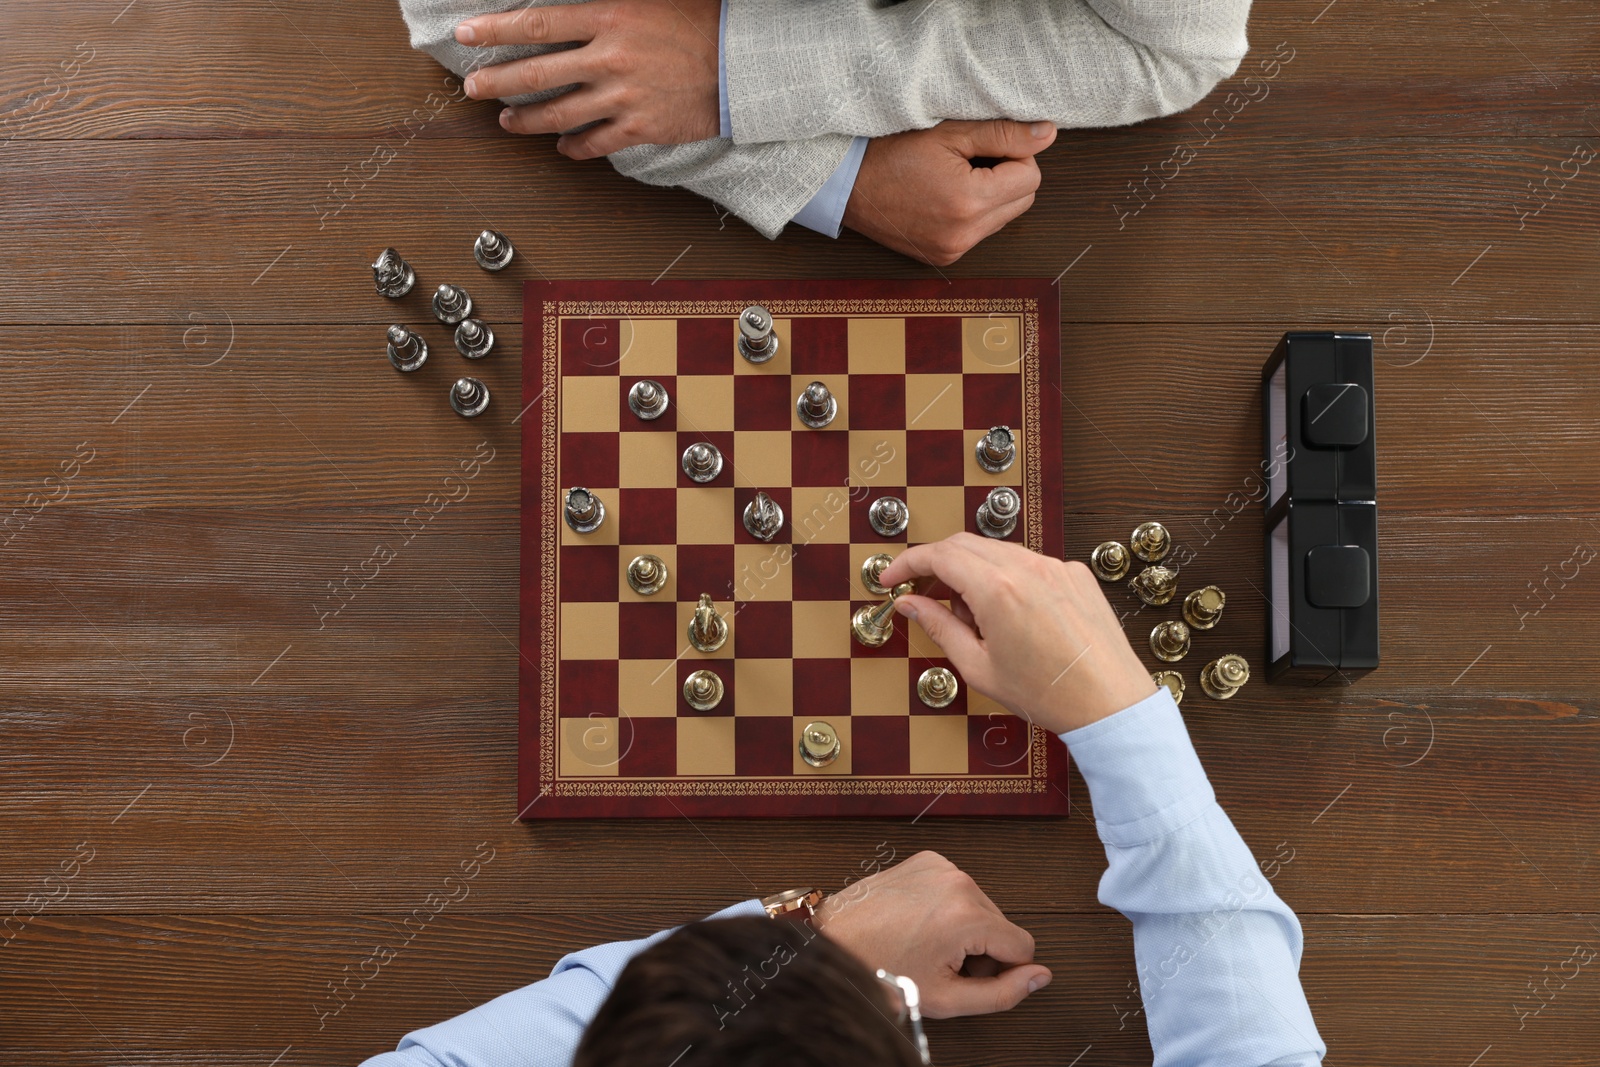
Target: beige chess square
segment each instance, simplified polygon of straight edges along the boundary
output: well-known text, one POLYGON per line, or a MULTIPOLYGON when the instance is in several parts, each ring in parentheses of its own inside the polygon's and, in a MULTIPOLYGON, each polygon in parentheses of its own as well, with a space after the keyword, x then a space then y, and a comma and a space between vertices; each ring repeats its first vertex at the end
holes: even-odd
POLYGON ((734 349, 734 375, 787 375, 791 373, 792 357, 790 319, 773 317, 773 331, 779 340, 778 353, 764 364, 752 364, 739 354, 737 346, 739 333, 737 320, 730 323, 730 343, 734 349))
POLYGON ((822 381, 835 398, 837 406, 835 417, 826 429, 835 430, 849 428, 849 380, 846 374, 827 374, 819 376, 790 376, 790 419, 792 429, 797 432, 817 432, 812 428, 801 422, 795 405, 804 389, 813 381, 822 381))
POLYGON ((964 774, 968 772, 968 723, 963 716, 913 716, 909 723, 909 773, 914 774, 964 774))
MULTIPOLYGON (((677 714, 676 700, 681 687, 677 679, 676 661, 668 659, 637 660, 621 659, 619 663, 619 705, 622 716, 626 718, 670 717, 677 714)), ((626 739, 628 726, 624 723, 621 727, 626 739)))
POLYGON ((681 456, 677 448, 676 434, 669 432, 647 431, 621 432, 618 437, 620 484, 629 488, 671 488, 677 486, 681 456))
POLYGON ((733 477, 735 486, 765 489, 788 486, 792 477, 790 444, 792 435, 789 431, 735 431, 733 451, 735 459, 733 477))
POLYGON ((907 374, 905 382, 905 408, 908 430, 961 429, 963 425, 964 394, 961 374, 907 374))
POLYGON ((906 499, 910 515, 907 536, 909 541, 925 543, 940 540, 962 530, 975 528, 975 521, 967 513, 963 486, 908 486, 906 499))
POLYGON ((794 755, 793 771, 796 775, 821 776, 848 775, 852 773, 852 752, 853 748, 850 716, 837 715, 822 720, 833 728, 840 743, 840 753, 835 761, 823 767, 814 767, 804 761, 799 750, 800 734, 808 723, 818 720, 802 716, 794 718, 792 744, 794 755))
POLYGON ((716 717, 681 717, 677 719, 677 750, 676 771, 681 776, 708 776, 731 775, 735 773, 735 718, 730 716, 716 717))
MULTIPOLYGON (((877 659, 857 658, 851 660, 851 714, 860 716, 909 715, 909 670, 905 658, 893 657, 877 659)), ((903 625, 903 620, 897 618, 896 625, 903 625)))
POLYGON ((850 603, 846 601, 794 601, 791 608, 793 657, 797 659, 824 658, 848 658, 851 653, 850 603))
POLYGON ((790 601, 793 594, 792 548, 786 544, 734 545, 734 598, 738 601, 790 601))
POLYGON ((1021 319, 1015 316, 992 313, 986 316, 964 318, 962 323, 963 345, 963 369, 965 373, 1017 373, 1021 358, 1021 319))
POLYGON ((692 488, 680 488, 676 494, 677 516, 676 524, 677 542, 681 544, 728 544, 734 540, 735 523, 734 490, 728 487, 696 486, 692 488))
MULTIPOLYGON (((983 429, 972 429, 965 431, 963 453, 964 482, 968 485, 982 485, 986 486, 1007 485, 1020 490, 1026 465, 1030 460, 1030 449, 1032 444, 1016 426, 1012 428, 1017 444, 1017 457, 1009 469, 998 474, 988 472, 978 465, 975 455, 976 444, 987 431, 983 429)), ((1029 501, 1024 499, 1025 508, 1029 501)))
MULTIPOLYGON (((862 567, 866 559, 881 552, 897 557, 907 547, 905 541, 875 540, 874 542, 861 544, 853 543, 850 548, 850 580, 853 600, 883 600, 886 594, 870 592, 865 586, 862 579, 862 567)), ((903 624, 903 619, 897 616, 897 625, 903 624)))
POLYGON ((616 777, 619 772, 619 719, 611 716, 597 716, 586 718, 563 718, 559 720, 559 743, 558 774, 562 777, 616 777))
POLYGON ((794 487, 791 492, 792 506, 789 518, 792 540, 796 544, 815 542, 822 544, 840 544, 849 542, 849 495, 843 487, 794 487))
POLYGON ((679 432, 696 433, 734 430, 734 394, 732 377, 727 375, 681 375, 676 378, 677 395, 674 399, 677 407, 677 428, 679 432))
POLYGON ((902 486, 907 484, 906 463, 907 444, 905 430, 850 430, 849 436, 850 484, 854 486, 902 486))
POLYGON ((738 625, 737 613, 733 610, 735 606, 724 600, 716 600, 713 593, 715 609, 722 615, 729 628, 727 639, 721 647, 714 652, 704 653, 694 649, 688 640, 688 628, 697 606, 695 601, 684 600, 677 603, 677 619, 678 633, 682 635, 681 646, 681 657, 686 660, 729 660, 734 658, 738 625))
POLYGON ((616 487, 587 487, 592 494, 599 497, 606 511, 601 527, 589 533, 578 533, 567 524, 564 517, 564 503, 568 486, 559 487, 554 505, 561 545, 615 545, 619 543, 621 493, 616 487))
POLYGON ((621 386, 618 377, 606 376, 567 376, 562 379, 561 394, 561 427, 563 432, 615 432, 619 429, 620 393, 621 386))
POLYGON ((560 604, 559 629, 560 655, 562 659, 610 660, 618 658, 618 638, 619 618, 618 605, 614 602, 575 602, 560 604))
POLYGON ((734 667, 735 714, 745 716, 790 716, 793 710, 793 665, 790 659, 769 658, 765 659, 736 659, 734 667))
POLYGON ((622 545, 619 550, 618 589, 620 600, 630 602, 669 602, 677 600, 676 545, 622 545), (659 592, 649 595, 641 595, 633 590, 627 581, 627 572, 630 561, 641 554, 652 554, 663 560, 668 570, 667 582, 659 592))
POLYGON ((882 318, 852 318, 847 321, 847 335, 848 371, 854 374, 868 373, 905 374, 905 320, 898 317, 882 318))
POLYGON ((628 376, 673 376, 677 371, 677 320, 672 318, 662 319, 623 319, 619 321, 620 374, 628 376))
POLYGON ((967 716, 982 716, 986 717, 998 715, 1009 716, 1011 713, 995 700, 968 687, 967 692, 967 716))

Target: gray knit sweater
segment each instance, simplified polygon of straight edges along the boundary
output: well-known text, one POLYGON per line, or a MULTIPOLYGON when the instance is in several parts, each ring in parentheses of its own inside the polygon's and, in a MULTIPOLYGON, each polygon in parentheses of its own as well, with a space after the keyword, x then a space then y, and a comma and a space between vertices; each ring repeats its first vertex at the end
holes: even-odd
MULTIPOLYGON (((675 146, 636 146, 609 156, 617 171, 651 184, 682 186, 724 205, 768 237, 775 237, 833 173, 855 135, 875 136, 932 126, 945 119, 1047 120, 1059 127, 1115 126, 1184 110, 1234 72, 1245 53, 1249 0, 777 0, 727 0, 726 65, 733 140, 715 139, 675 146)), ((549 50, 543 47, 472 49, 454 43, 453 28, 468 16, 518 7, 583 0, 399 0, 413 43, 456 73, 549 50)), ((556 95, 561 89, 507 100, 519 104, 556 95)))

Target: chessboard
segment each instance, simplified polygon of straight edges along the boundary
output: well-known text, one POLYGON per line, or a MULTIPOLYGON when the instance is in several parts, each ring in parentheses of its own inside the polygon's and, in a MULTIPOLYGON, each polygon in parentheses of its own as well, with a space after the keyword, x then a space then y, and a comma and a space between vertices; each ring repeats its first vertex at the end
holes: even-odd
POLYGON ((960 681, 955 700, 935 708, 919 697, 918 681, 932 667, 954 668, 919 626, 893 614, 887 643, 869 648, 852 631, 853 613, 886 600, 863 584, 866 558, 978 528, 976 514, 997 485, 1017 491, 1022 510, 1009 539, 1058 558, 1062 553, 1062 472, 1057 289, 1044 280, 562 281, 526 283, 522 404, 522 518, 519 817, 1066 814, 1067 753, 1058 738, 1017 718, 960 681), (741 354, 741 326, 752 305, 766 310, 777 352, 755 363, 741 354), (977 461, 978 442, 997 425, 1013 431, 1014 463, 992 474, 977 461), (783 522, 770 541, 751 534, 742 517, 760 492, 782 509, 783 522), (709 596, 726 639, 702 653, 690 639, 700 597, 709 596), (819 380, 837 407, 821 429, 802 422, 796 400, 819 380), (874 528, 868 509, 885 496, 904 502, 905 530, 887 537, 874 528), (721 468, 704 482, 690 478, 684 453, 700 443, 716 446, 721 468), (667 394, 664 412, 644 419, 630 405, 630 392, 644 379, 667 394), (697 711, 685 686, 698 671, 715 674, 716 705, 697 711), (665 571, 644 594, 629 581, 630 563, 653 556, 665 571), (835 745, 825 761, 814 761, 803 737, 818 722, 835 745), (574 522, 570 491, 582 486, 583 522, 574 522))

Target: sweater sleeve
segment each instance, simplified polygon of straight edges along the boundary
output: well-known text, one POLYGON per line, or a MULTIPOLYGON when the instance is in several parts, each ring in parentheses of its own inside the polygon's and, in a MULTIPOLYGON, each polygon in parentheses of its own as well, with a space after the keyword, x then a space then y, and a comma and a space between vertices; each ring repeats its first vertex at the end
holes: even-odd
POLYGON ((839 0, 730 0, 725 46, 732 135, 741 144, 841 133, 871 137, 930 127, 945 119, 1048 121, 1059 127, 1117 126, 1187 109, 1236 70, 1248 47, 1245 30, 1250 0, 839 0))

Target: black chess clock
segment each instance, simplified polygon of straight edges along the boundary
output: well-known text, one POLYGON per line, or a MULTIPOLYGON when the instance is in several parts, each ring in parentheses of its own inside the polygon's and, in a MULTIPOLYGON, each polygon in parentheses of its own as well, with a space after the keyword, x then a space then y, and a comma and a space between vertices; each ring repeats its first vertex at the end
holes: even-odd
POLYGON ((1376 478, 1372 342, 1369 334, 1290 332, 1281 339, 1263 370, 1264 469, 1268 476, 1265 530, 1266 581, 1271 608, 1267 637, 1268 681, 1309 686, 1349 684, 1379 665, 1379 625, 1376 478))

